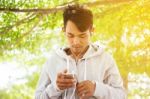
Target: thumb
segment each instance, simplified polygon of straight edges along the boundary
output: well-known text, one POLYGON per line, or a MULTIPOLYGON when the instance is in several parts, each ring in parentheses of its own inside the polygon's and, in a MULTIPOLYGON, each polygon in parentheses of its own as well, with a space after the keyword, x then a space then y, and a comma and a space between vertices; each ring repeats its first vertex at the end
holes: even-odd
POLYGON ((63 72, 63 73, 67 73, 68 71, 66 68, 63 72))

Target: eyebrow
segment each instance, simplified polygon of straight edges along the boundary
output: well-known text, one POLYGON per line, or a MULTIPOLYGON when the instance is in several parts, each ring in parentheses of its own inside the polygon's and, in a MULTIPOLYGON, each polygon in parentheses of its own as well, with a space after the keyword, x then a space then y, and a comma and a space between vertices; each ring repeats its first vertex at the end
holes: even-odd
MULTIPOLYGON (((79 36, 86 35, 86 33, 81 33, 83 34, 76 35, 79 36)), ((75 35, 73 33, 69 32, 67 33, 70 35, 75 35)))

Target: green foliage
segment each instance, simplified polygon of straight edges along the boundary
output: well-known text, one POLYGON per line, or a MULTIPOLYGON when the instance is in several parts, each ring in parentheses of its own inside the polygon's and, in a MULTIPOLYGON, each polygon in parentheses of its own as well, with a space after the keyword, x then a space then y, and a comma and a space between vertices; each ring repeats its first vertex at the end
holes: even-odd
MULTIPOLYGON (((29 70, 33 67, 38 67, 37 71, 30 74, 25 77, 28 82, 18 85, 14 85, 7 89, 0 90, 0 99, 32 99, 34 95, 36 84, 38 80, 40 70, 48 55, 50 50, 52 50, 55 45, 61 46, 65 45, 66 42, 61 29, 63 26, 62 15, 62 11, 58 12, 46 14, 47 13, 25 12, 15 12, 8 11, 4 12, 0 12, 0 62, 8 61, 8 62, 13 60, 18 62, 22 66, 19 66, 29 70)), ((150 56, 150 8, 150 4, 149 0, 136 0, 128 3, 122 3, 116 4, 114 3, 110 4, 106 4, 99 6, 94 6, 90 8, 93 12, 94 16, 95 31, 92 37, 92 42, 98 41, 106 45, 106 49, 112 53, 115 58, 121 72, 121 74, 125 82, 126 88, 128 83, 128 72, 137 73, 141 73, 146 72, 150 77, 150 62, 149 64, 150 56)), ((4 8, 35 9, 39 9, 54 8, 60 5, 64 5, 68 3, 68 2, 72 2, 87 3, 87 0, 72 1, 64 0, 23 0, 5 0, 0 2, 0 8, 4 8)), ((129 94, 129 98, 133 98, 132 94, 139 93, 140 90, 135 90, 133 93, 129 94)), ((145 98, 148 96, 142 96, 145 98)))

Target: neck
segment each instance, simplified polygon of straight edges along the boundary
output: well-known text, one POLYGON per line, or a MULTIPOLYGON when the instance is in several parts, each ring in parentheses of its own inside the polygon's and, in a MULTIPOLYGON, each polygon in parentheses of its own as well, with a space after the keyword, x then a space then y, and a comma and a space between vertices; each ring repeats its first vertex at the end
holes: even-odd
POLYGON ((76 61, 81 58, 82 58, 85 53, 89 47, 88 45, 84 50, 79 53, 75 53, 70 50, 71 51, 71 55, 76 61))

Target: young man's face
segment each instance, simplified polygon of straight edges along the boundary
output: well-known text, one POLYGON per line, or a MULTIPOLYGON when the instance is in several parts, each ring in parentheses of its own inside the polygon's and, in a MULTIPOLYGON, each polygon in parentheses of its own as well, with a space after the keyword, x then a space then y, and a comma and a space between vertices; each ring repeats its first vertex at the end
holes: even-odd
POLYGON ((65 31, 65 35, 66 37, 70 48, 73 53, 78 55, 79 54, 81 53, 86 49, 90 42, 90 36, 91 30, 89 29, 83 32, 81 32, 73 22, 69 20, 66 25, 65 31))

